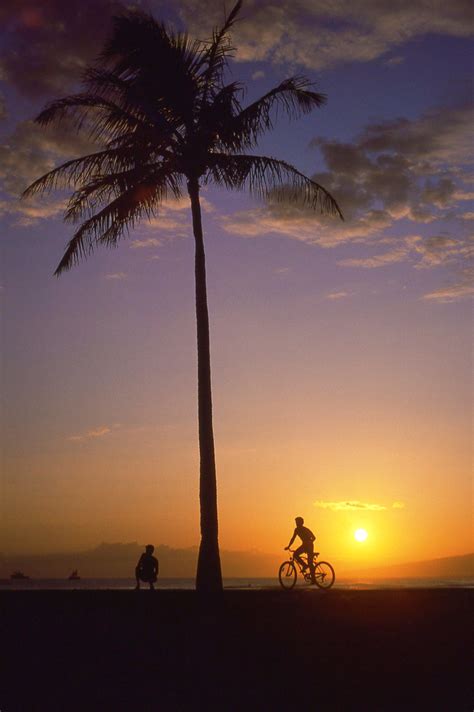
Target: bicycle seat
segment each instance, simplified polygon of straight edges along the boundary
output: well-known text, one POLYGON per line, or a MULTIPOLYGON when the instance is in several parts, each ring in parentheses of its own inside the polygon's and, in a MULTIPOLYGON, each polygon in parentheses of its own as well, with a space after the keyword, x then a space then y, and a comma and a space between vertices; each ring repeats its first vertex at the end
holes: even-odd
POLYGON ((316 557, 319 556, 320 552, 314 552, 314 556, 316 557))

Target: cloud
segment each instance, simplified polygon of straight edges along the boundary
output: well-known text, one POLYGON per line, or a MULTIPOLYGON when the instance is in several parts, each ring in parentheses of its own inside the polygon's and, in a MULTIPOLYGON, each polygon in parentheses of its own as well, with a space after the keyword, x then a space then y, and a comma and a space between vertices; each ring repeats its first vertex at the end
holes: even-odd
MULTIPOLYGON (((20 201, 19 197, 22 191, 34 180, 69 159, 97 151, 99 146, 82 135, 78 135, 66 122, 60 128, 48 129, 39 126, 32 121, 24 121, 18 125, 13 133, 0 148, 0 186, 7 198, 0 203, 0 214, 9 214, 17 218, 13 224, 23 226, 33 224, 41 219, 56 217, 63 212, 66 205, 66 197, 62 198, 43 196, 20 201)), ((171 198, 163 202, 156 217, 148 221, 143 220, 140 224, 143 230, 159 230, 181 236, 189 234, 189 198, 185 196, 178 200, 171 198)), ((203 212, 210 214, 216 210, 206 197, 202 195, 201 204, 203 212)), ((152 242, 150 237, 146 245, 139 238, 132 243, 132 247, 151 246, 159 246, 161 241, 152 242)))
POLYGON ((265 77, 265 72, 261 70, 256 70, 258 71, 253 72, 251 76, 251 79, 255 81, 261 79, 265 77))
POLYGON ((423 299, 431 302, 446 303, 456 302, 465 298, 474 296, 474 269, 469 267, 463 270, 460 274, 458 279, 451 284, 423 295, 423 299))
POLYGON ((63 214, 65 206, 65 200, 61 199, 42 200, 38 198, 27 202, 20 202, 20 200, 6 200, 0 201, 0 217, 5 216, 13 216, 13 225, 17 227, 28 227, 37 223, 39 220, 55 218, 63 214))
POLYGON ((386 60, 385 64, 390 67, 396 66, 401 64, 405 61, 405 57, 398 55, 400 56, 395 56, 390 58, 386 60))
POLYGON ((144 239, 139 239, 133 240, 130 244, 130 249, 140 249, 154 247, 158 247, 162 246, 163 242, 157 238, 146 238, 144 239))
POLYGON ((357 242, 370 243, 371 238, 377 238, 382 231, 393 223, 390 215, 380 210, 370 210, 357 221, 350 223, 342 223, 333 219, 322 219, 309 209, 301 208, 288 204, 270 204, 265 208, 259 208, 247 211, 240 211, 227 216, 222 216, 220 222, 225 231, 248 238, 257 237, 268 234, 277 234, 311 244, 329 248, 337 245, 357 242))
POLYGON ((82 434, 74 435, 67 438, 70 442, 83 442, 96 439, 101 438, 107 435, 112 432, 116 429, 120 427, 119 424, 115 424, 111 426, 103 426, 86 432, 82 434))
POLYGON ((116 273, 111 273, 105 274, 105 279, 108 280, 117 281, 121 281, 127 279, 127 277, 126 273, 122 272, 118 272, 116 273))
POLYGON ((408 250, 403 247, 378 255, 366 258, 349 258, 338 261, 339 266, 354 267, 375 268, 399 262, 405 260, 407 255, 408 250))
POLYGON ((68 90, 80 77, 84 67, 96 57, 110 28, 110 17, 123 10, 123 6, 113 0, 95 0, 91 2, 75 0, 44 0, 40 3, 14 0, 4 0, 0 12, 0 21, 5 31, 6 41, 2 43, 2 50, 0 54, 0 71, 4 80, 27 96, 34 97, 57 96, 68 90))
POLYGON ((341 291, 334 291, 330 292, 325 295, 325 299, 330 300, 337 301, 339 300, 348 298, 350 296, 349 292, 348 292, 344 290, 339 290, 341 291))
POLYGON ((61 162, 74 156, 82 155, 97 150, 97 146, 83 137, 79 136, 65 123, 61 128, 49 129, 40 126, 31 121, 25 121, 18 124, 13 133, 0 148, 0 180, 4 191, 11 195, 18 196, 32 181, 53 168, 61 162))
POLYGON ((326 248, 358 243, 377 248, 377 253, 342 258, 337 262, 342 267, 377 268, 407 262, 418 269, 452 266, 461 271, 472 254, 472 245, 466 219, 466 202, 472 196, 469 187, 471 168, 469 161, 473 113, 469 106, 434 109, 413 120, 400 119, 368 124, 351 143, 317 138, 311 145, 320 150, 327 169, 312 176, 336 197, 346 218, 345 222, 319 216, 309 209, 288 200, 278 201, 276 195, 270 195, 266 207, 238 212, 221 219, 224 230, 246 237, 276 234, 326 248), (424 237, 415 232, 422 225, 432 233, 424 237), (380 245, 391 245, 383 252, 380 245))
MULTIPOLYGON (((341 0, 337 2, 316 3, 312 0, 294 0, 290 3, 276 3, 272 0, 249 0, 245 5, 239 22, 233 30, 237 61, 266 60, 276 64, 289 63, 313 70, 353 62, 366 62, 376 59, 416 38, 431 34, 466 38, 471 32, 471 9, 467 0, 453 0, 449 3, 401 0, 341 0)), ((27 96, 34 97, 58 96, 70 90, 80 77, 84 67, 95 59, 109 31, 111 15, 121 13, 125 4, 112 0, 79 1, 43 0, 42 4, 4 0, 0 10, 0 21, 5 29, 7 39, 0 54, 0 72, 4 80, 27 96)), ((223 21, 223 6, 221 0, 208 0, 203 13, 201 0, 183 0, 174 8, 194 36, 209 37, 213 26, 223 21)), ((158 0, 151 0, 148 6, 159 19, 165 6, 169 14, 170 5, 158 0)), ((400 55, 395 55, 387 61, 393 65, 400 55)))
POLYGON ((433 235, 426 238, 417 237, 407 238, 407 243, 420 259, 415 266, 419 269, 438 267, 452 264, 456 265, 461 260, 466 262, 474 257, 474 245, 472 236, 469 235, 465 238, 457 236, 453 237, 445 235, 433 235))
POLYGON ((400 246, 384 253, 368 257, 341 259, 337 264, 344 267, 377 268, 401 262, 410 260, 416 269, 426 269, 453 264, 457 264, 462 260, 472 258, 474 251, 471 238, 453 237, 442 235, 434 235, 426 237, 415 235, 402 237, 392 241, 398 242, 400 246))
MULTIPOLYGON (((401 0, 345 0, 317 3, 312 0, 294 0, 290 3, 276 3, 272 0, 256 0, 246 3, 240 21, 234 28, 233 37, 237 50, 236 57, 238 61, 267 60, 276 64, 288 63, 314 70, 352 62, 366 62, 374 60, 416 38, 432 34, 467 38, 471 33, 471 9, 467 0, 454 0, 450 3, 401 0)), ((192 31, 200 36, 207 35, 211 26, 222 22, 223 12, 220 0, 208 0, 205 13, 200 12, 202 5, 200 0, 183 0, 181 14, 192 31)))
POLYGON ((8 214, 16 218, 13 224, 21 226, 32 225, 42 219, 56 217, 63 212, 66 204, 66 198, 40 196, 20 201, 21 192, 34 180, 68 159, 95 151, 97 147, 87 139, 76 135, 66 124, 58 129, 46 129, 37 125, 31 121, 25 121, 20 123, 0 148, 0 187, 6 198, 0 203, 0 214, 8 214))
POLYGON ((416 120, 398 119, 368 125, 351 143, 315 138, 311 144, 320 151, 327 167, 325 172, 318 174, 314 177, 336 196, 347 220, 351 222, 369 209, 379 206, 394 220, 407 218, 415 222, 431 222, 456 211, 456 204, 463 201, 469 196, 464 187, 469 179, 471 167, 467 161, 470 155, 471 127, 474 116, 471 106, 439 109, 427 112, 416 120))
MULTIPOLYGON (((367 503, 356 500, 352 500, 348 501, 339 501, 335 502, 327 501, 318 501, 314 502, 314 505, 319 508, 326 509, 333 511, 383 511, 388 509, 387 506, 374 503, 367 503)), ((405 508, 405 503, 401 501, 394 501, 391 506, 392 509, 401 509, 405 508)))
MULTIPOLYGON (((158 248, 173 239, 187 237, 190 233, 191 229, 190 214, 190 202, 188 196, 183 196, 179 199, 170 198, 164 201, 160 206, 157 215, 149 220, 142 220, 140 224, 135 231, 139 236, 130 243, 130 249, 137 249, 158 248), (154 233, 159 233, 160 237, 148 236, 151 231, 154 233)), ((201 207, 203 212, 210 214, 215 212, 215 207, 205 196, 201 196, 201 207)))
POLYGON ((317 508, 328 509, 332 511, 359 511, 363 510, 368 511, 382 511, 387 509, 386 506, 373 503, 365 503, 358 501, 341 501, 335 502, 321 501, 317 501, 313 503, 317 508))

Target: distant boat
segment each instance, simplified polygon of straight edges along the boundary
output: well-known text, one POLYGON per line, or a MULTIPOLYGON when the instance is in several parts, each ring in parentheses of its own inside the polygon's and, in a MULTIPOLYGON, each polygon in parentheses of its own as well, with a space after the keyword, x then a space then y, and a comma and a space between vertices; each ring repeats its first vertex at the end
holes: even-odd
POLYGON ((68 580, 80 580, 80 577, 78 573, 78 572, 77 568, 75 571, 74 569, 68 578, 68 580))
POLYGON ((31 578, 22 572, 18 570, 12 573, 10 577, 13 580, 28 580, 31 578))

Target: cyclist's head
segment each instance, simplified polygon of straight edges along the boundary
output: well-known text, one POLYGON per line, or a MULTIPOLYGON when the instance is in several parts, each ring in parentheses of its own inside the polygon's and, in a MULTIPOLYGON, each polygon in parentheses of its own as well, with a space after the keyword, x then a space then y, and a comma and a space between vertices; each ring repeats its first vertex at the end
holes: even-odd
POLYGON ((304 519, 301 517, 296 517, 295 520, 296 525, 298 526, 302 526, 304 523, 304 519))
POLYGON ((150 544, 146 546, 145 549, 148 554, 152 554, 154 551, 154 546, 150 544))

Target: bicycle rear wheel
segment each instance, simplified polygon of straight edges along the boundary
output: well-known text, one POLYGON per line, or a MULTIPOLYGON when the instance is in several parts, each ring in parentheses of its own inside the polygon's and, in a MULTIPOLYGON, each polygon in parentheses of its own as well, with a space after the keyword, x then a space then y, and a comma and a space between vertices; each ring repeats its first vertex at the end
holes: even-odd
POLYGON ((295 565, 292 561, 286 561, 280 566, 279 573, 279 582, 283 589, 287 590, 291 590, 295 586, 297 578, 297 573, 295 565))
POLYGON ((317 586, 322 589, 328 589, 334 584, 335 578, 335 573, 333 567, 328 562, 322 561, 318 561, 315 566, 315 581, 317 586))

